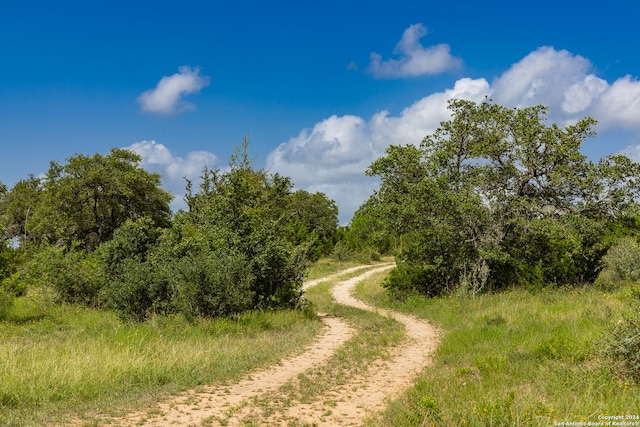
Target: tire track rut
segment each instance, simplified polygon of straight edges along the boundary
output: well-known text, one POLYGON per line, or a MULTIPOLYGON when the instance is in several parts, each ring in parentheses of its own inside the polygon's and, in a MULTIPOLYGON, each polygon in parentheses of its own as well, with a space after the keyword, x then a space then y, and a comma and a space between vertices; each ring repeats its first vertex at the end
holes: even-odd
MULTIPOLYGON (((293 422, 297 425, 332 426, 361 425, 367 416, 384 409, 387 401, 411 385, 416 375, 429 364, 438 340, 437 330, 425 321, 392 311, 372 307, 353 297, 351 292, 357 283, 369 276, 392 268, 394 265, 384 265, 366 271, 353 278, 339 282, 332 290, 333 296, 338 303, 376 312, 382 315, 394 318, 405 326, 407 338, 402 344, 391 350, 391 357, 387 360, 374 362, 364 374, 351 377, 346 384, 336 386, 325 395, 317 397, 313 403, 290 402, 289 406, 282 411, 261 419, 260 425, 288 425, 293 422), (325 403, 328 399, 335 402, 329 412, 325 403)), ((175 426, 226 425, 230 426, 243 425, 244 418, 261 410, 255 406, 256 399, 284 394, 279 389, 288 382, 307 371, 325 364, 355 333, 354 329, 341 319, 331 316, 322 315, 321 319, 325 324, 323 331, 312 344, 299 354, 283 360, 275 366, 251 373, 239 381, 227 386, 221 385, 202 387, 182 393, 146 411, 130 414, 120 419, 109 419, 109 426, 175 426)), ((305 288, 369 266, 361 266, 345 270, 333 275, 304 283, 305 288)))

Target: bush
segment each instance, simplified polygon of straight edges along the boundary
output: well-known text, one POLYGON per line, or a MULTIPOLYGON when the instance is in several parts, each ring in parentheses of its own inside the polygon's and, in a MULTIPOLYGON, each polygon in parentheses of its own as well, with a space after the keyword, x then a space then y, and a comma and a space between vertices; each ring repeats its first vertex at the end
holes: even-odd
POLYGON ((630 379, 640 384, 640 315, 627 318, 619 322, 611 331, 606 348, 606 353, 609 357, 610 362, 616 371, 622 376, 630 379))
POLYGON ((8 315, 13 305, 13 296, 7 292, 0 288, 0 321, 5 320, 8 315))
POLYGON ((0 289, 15 297, 25 296, 28 288, 26 282, 22 278, 20 273, 16 272, 11 275, 3 280, 0 285, 0 289))
MULTIPOLYGON (((606 272, 605 274, 608 280, 617 281, 638 281, 640 278, 640 247, 635 239, 631 238, 626 238, 621 240, 609 250, 602 260, 606 272)), ((605 277, 604 275, 601 280, 605 277)))
POLYGON ((399 262, 386 278, 384 284, 385 288, 396 298, 403 298, 416 292, 429 297, 434 297, 440 295, 446 291, 447 280, 443 280, 437 267, 430 265, 416 265, 412 263, 399 262))
POLYGON ((198 316, 224 316, 245 311, 251 308, 254 294, 251 287, 253 277, 246 259, 239 254, 232 253, 204 254, 187 257, 178 260, 174 263, 176 282, 176 295, 175 308, 187 318, 192 318, 198 316))
POLYGON ((172 298, 170 279, 170 273, 167 272, 168 266, 156 265, 150 262, 142 262, 138 260, 133 259, 122 261, 119 266, 119 273, 117 277, 112 276, 109 284, 105 286, 101 294, 107 305, 118 311, 122 318, 133 320, 142 321, 154 314, 169 314, 172 310, 171 302, 172 298))
POLYGON ((68 303, 80 303, 91 306, 96 306, 100 304, 98 297, 101 288, 104 282, 100 260, 93 254, 88 254, 81 250, 46 247, 38 252, 23 266, 19 275, 9 279, 5 283, 14 287, 43 286, 49 286, 54 289, 60 301, 68 303))

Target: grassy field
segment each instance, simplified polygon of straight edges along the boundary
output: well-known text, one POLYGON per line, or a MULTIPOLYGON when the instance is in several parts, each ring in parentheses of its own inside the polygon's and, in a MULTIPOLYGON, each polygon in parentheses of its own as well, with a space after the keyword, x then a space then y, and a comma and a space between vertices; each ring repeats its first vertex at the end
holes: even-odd
MULTIPOLYGON (((617 377, 602 360, 605 333, 629 309, 629 289, 605 292, 593 288, 536 292, 516 291, 475 297, 461 296, 434 299, 412 298, 400 303, 389 301, 381 285, 384 274, 377 274, 357 286, 362 299, 433 321, 444 332, 432 366, 425 369, 413 388, 389 406, 383 417, 369 420, 369 426, 548 426, 560 423, 597 422, 599 416, 640 415, 640 387, 617 377)), ((61 422, 76 414, 88 420, 93 413, 116 415, 141 408, 180 390, 238 378, 249 369, 265 366, 305 346, 319 331, 321 324, 311 312, 250 313, 231 319, 201 320, 191 324, 178 317, 164 317, 140 324, 121 322, 113 313, 72 306, 55 306, 38 297, 19 298, 8 319, 0 323, 0 426, 38 426, 61 422)), ((310 401, 366 367, 368 361, 383 356, 402 339, 402 327, 396 322, 371 313, 338 305, 330 298, 330 282, 308 289, 307 296, 317 310, 342 317, 358 332, 325 366, 301 375, 287 386, 285 400, 310 401)), ((313 266, 309 278, 321 277, 354 265, 323 261, 313 266)), ((262 401, 265 415, 286 402, 262 401)), ((260 423, 260 414, 248 422, 260 423)))
MULTIPOLYGON (((393 337, 400 337, 398 327, 375 316, 333 304, 328 292, 329 284, 325 283, 307 292, 314 305, 310 310, 294 312, 286 311, 246 314, 230 319, 200 319, 192 324, 179 317, 159 317, 144 323, 124 323, 113 312, 93 310, 73 305, 54 305, 41 295, 18 298, 7 319, 0 322, 0 426, 37 426, 61 423, 73 416, 90 420, 93 414, 116 415, 146 407, 168 395, 188 388, 236 379, 249 370, 268 365, 302 348, 316 336, 322 326, 312 310, 316 309, 349 317, 359 330, 370 330, 351 343, 345 350, 351 357, 340 356, 337 360, 347 360, 342 366, 354 366, 353 360, 362 359, 362 352, 374 357, 388 345, 387 339, 371 332, 391 328, 393 337)), ((357 265, 323 260, 309 268, 308 279, 321 277, 357 265)), ((323 373, 310 373, 320 378, 323 373)))
POLYGON ((0 426, 19 426, 46 425, 67 420, 74 414, 85 418, 93 413, 115 414, 144 407, 168 394, 199 385, 234 379, 251 369, 272 363, 309 343, 321 328, 321 322, 307 313, 287 311, 245 314, 233 319, 199 320, 193 324, 179 318, 158 318, 142 324, 123 323, 113 313, 74 306, 52 306, 31 298, 20 298, 7 320, 0 323, 0 426))
POLYGON ((535 293, 519 290, 493 295, 467 296, 427 299, 415 297, 398 304, 389 300, 379 282, 371 286, 358 288, 361 298, 430 320, 444 331, 433 365, 425 370, 412 389, 389 406, 382 419, 370 419, 369 426, 549 426, 576 423, 596 422, 607 416, 630 416, 632 422, 640 422, 640 390, 638 386, 620 378, 611 371, 603 361, 604 335, 630 305, 629 289, 606 293, 593 288, 553 290, 535 293))

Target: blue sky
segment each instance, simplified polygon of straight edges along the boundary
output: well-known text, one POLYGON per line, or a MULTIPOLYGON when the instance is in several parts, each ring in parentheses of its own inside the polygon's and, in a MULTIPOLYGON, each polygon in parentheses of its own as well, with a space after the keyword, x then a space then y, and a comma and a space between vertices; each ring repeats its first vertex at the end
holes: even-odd
POLYGON ((582 2, 542 1, 521 4, 506 1, 408 2, 345 1, 302 2, 118 1, 34 1, 0 0, 0 142, 3 151, 0 181, 11 187, 19 179, 46 171, 50 160, 63 161, 74 153, 106 154, 111 147, 128 147, 142 154, 146 168, 163 174, 165 187, 176 194, 175 208, 180 206, 185 176, 196 177, 205 163, 210 167, 225 167, 233 148, 250 132, 257 166, 290 176, 298 188, 324 192, 338 202, 344 224, 378 184, 363 171, 390 144, 417 143, 447 117, 446 102, 452 96, 480 101, 487 95, 509 107, 543 104, 550 106, 550 120, 563 124, 589 115, 599 120, 598 137, 585 143, 583 152, 594 160, 605 154, 625 152, 640 161, 640 36, 637 32, 640 2, 629 1, 592 5, 582 2))

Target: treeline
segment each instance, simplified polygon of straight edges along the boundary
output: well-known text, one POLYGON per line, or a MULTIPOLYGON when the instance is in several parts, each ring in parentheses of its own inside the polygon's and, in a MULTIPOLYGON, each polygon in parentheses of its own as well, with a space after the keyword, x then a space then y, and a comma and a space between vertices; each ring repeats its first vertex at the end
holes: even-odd
POLYGON ((179 313, 188 317, 227 315, 253 309, 294 308, 302 303, 301 286, 306 263, 332 251, 338 225, 336 204, 323 194, 294 190, 289 178, 253 168, 246 140, 234 153, 225 171, 205 169, 197 189, 188 181, 186 200, 188 209, 172 216, 169 204, 173 197, 160 187, 160 176, 142 169, 139 155, 126 150, 112 149, 107 156, 73 156, 64 164, 52 162, 45 177, 32 176, 15 184, 13 188, 0 187, 0 214, 3 236, 0 252, 1 305, 7 306, 11 297, 23 295, 30 289, 52 288, 58 301, 117 309, 126 318, 142 320, 154 315, 179 313))

